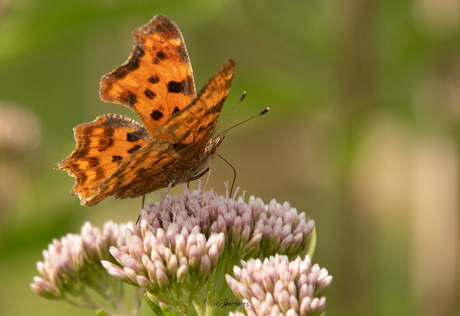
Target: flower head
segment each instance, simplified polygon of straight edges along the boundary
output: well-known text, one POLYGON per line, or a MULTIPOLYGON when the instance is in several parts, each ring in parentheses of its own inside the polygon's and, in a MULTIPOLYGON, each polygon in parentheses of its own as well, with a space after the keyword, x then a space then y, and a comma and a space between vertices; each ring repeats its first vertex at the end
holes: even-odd
POLYGON ((196 226, 189 232, 184 226, 179 233, 176 225, 171 224, 166 231, 160 227, 155 228, 142 218, 139 226, 133 226, 124 230, 124 238, 121 238, 119 247, 111 247, 110 252, 121 267, 108 261, 101 262, 109 273, 120 280, 143 288, 149 294, 149 298, 158 305, 171 305, 185 308, 186 302, 181 300, 181 294, 177 295, 178 288, 191 296, 197 293, 202 286, 207 282, 212 272, 216 269, 220 254, 222 254, 225 239, 224 234, 212 234, 208 239, 198 231, 200 227, 196 226))
POLYGON ((184 194, 171 197, 167 195, 162 204, 149 200, 148 204, 141 212, 141 216, 154 228, 163 228, 166 232, 173 224, 172 234, 180 232, 185 228, 189 233, 193 228, 198 227, 200 232, 207 238, 214 234, 224 233, 226 246, 224 250, 227 255, 238 260, 256 257, 265 257, 277 254, 282 254, 293 258, 302 252, 307 247, 308 239, 314 228, 314 221, 306 218, 305 213, 300 213, 287 202, 281 205, 274 198, 267 206, 260 198, 250 197, 248 203, 244 201, 244 194, 236 199, 238 189, 233 198, 228 197, 228 190, 226 196, 218 195, 211 189, 205 192, 197 190, 191 192, 184 186, 185 190, 184 194))
POLYGON ((118 245, 117 241, 120 233, 120 226, 111 222, 106 223, 102 232, 87 221, 81 229, 80 234, 68 234, 60 239, 54 239, 47 249, 43 251, 44 261, 36 263, 40 276, 35 276, 30 286, 33 291, 39 295, 51 299, 59 299, 67 301, 74 305, 95 309, 105 309, 92 299, 87 290, 90 288, 108 300, 110 304, 119 307, 122 299, 122 283, 110 276, 101 264, 101 259, 115 261, 108 252, 109 247, 118 245))
POLYGON ((82 269, 84 260, 81 240, 81 236, 73 234, 68 234, 59 240, 54 238, 47 250, 43 250, 44 262, 37 262, 37 268, 42 277, 34 276, 34 282, 30 285, 32 290, 36 293, 44 297, 52 299, 58 299, 63 297, 65 292, 71 292, 76 293, 80 291, 81 285, 79 278, 80 272, 82 269))
POLYGON ((250 302, 245 308, 248 315, 268 315, 272 314, 297 315, 321 315, 325 309, 326 299, 324 294, 333 279, 323 267, 321 270, 317 264, 312 266, 308 254, 303 261, 299 257, 295 260, 290 262, 287 256, 276 255, 275 257, 266 258, 264 261, 251 259, 248 262, 242 261, 242 268, 235 266, 234 271, 235 278, 226 275, 227 282, 234 293, 239 299, 250 302))
POLYGON ((266 206, 260 198, 250 197, 248 204, 244 200, 244 194, 237 199, 218 195, 212 190, 204 192, 199 190, 191 192, 185 187, 184 195, 165 196, 161 204, 150 200, 141 212, 140 226, 132 226, 124 231, 118 247, 111 247, 110 252, 119 264, 102 261, 103 265, 111 275, 125 282, 141 287, 148 292, 149 298, 158 305, 163 306, 171 305, 185 308, 188 302, 205 284, 218 286, 208 293, 207 300, 212 301, 225 289, 221 281, 225 273, 229 273, 234 264, 243 259, 280 253, 292 256, 297 255, 304 250, 314 226, 314 221, 308 221, 303 213, 299 214, 288 203, 280 204, 273 200, 266 206), (185 298, 177 292, 178 287, 190 296, 185 298))

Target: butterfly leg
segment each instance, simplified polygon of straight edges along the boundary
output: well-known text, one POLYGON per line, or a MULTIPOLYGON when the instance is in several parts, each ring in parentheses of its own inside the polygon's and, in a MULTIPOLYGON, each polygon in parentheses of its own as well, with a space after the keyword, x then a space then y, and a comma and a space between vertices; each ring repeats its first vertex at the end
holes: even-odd
MULTIPOLYGON (((145 204, 145 193, 142 197, 142 202, 141 209, 143 209, 145 204)), ((141 216, 140 213, 136 221, 136 224, 137 226, 140 220, 141 216)))
POLYGON ((209 180, 210 178, 211 173, 212 169, 211 167, 208 167, 207 171, 209 171, 207 176, 206 181, 202 190, 203 191, 205 191, 206 188, 209 180))
POLYGON ((203 209, 204 205, 203 192, 204 192, 207 186, 208 182, 209 181, 212 169, 210 166, 207 170, 209 171, 207 176, 206 181, 202 190, 201 191, 201 206, 203 209))
POLYGON ((169 193, 170 188, 175 185, 175 180, 171 180, 169 184, 166 191, 165 195, 162 195, 160 199, 160 210, 161 208, 161 207, 164 201, 169 193))
POLYGON ((173 186, 174 186, 175 180, 172 180, 169 184, 167 188, 166 195, 165 195, 166 197, 169 193, 170 188, 173 186))

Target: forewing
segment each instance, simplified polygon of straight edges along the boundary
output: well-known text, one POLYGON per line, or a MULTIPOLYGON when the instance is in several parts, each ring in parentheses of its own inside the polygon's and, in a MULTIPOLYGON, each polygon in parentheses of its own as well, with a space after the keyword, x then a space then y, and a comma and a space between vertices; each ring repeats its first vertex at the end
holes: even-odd
MULTIPOLYGON (((165 16, 157 15, 148 23, 133 32, 136 44, 127 62, 110 73, 103 76, 101 80, 100 96, 103 101, 123 104, 137 113, 150 135, 155 136, 157 128, 168 120, 174 113, 183 109, 190 104, 196 95, 192 69, 189 58, 181 32, 175 23, 165 16)), ((156 134, 159 139, 169 138, 168 135, 156 134)))
POLYGON ((99 117, 93 122, 79 125, 74 128, 74 137, 77 143, 76 148, 70 156, 56 164, 56 169, 66 170, 70 176, 75 177, 75 184, 71 191, 72 194, 78 194, 82 205, 87 205, 87 201, 93 198, 98 192, 97 185, 102 182, 116 172, 124 158, 139 150, 149 142, 150 136, 144 128, 136 122, 131 119, 120 115, 112 114, 108 114, 99 117))
POLYGON ((216 125, 221 110, 229 91, 235 70, 235 62, 229 59, 220 69, 200 92, 195 100, 183 110, 174 115, 162 126, 157 131, 157 135, 163 134, 167 134, 171 135, 173 142, 179 142, 191 144, 200 150, 204 148, 212 135, 216 125))

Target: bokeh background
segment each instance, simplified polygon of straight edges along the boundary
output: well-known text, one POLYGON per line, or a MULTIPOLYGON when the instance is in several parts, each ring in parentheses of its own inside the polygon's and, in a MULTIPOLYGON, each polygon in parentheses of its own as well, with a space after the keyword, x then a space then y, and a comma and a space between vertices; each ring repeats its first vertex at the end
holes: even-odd
MULTIPOLYGON (((234 58, 237 70, 222 117, 228 113, 245 90, 248 98, 226 119, 225 129, 270 106, 271 112, 229 132, 219 152, 237 169, 237 186, 267 202, 274 198, 281 202, 288 201, 301 212, 305 212, 316 221, 318 240, 314 261, 327 268, 334 279, 327 296, 327 315, 459 315, 459 241, 460 3, 456 0, 344 0, 275 1, 271 0, 132 1, 108 0, 0 0, 0 315, 93 315, 92 311, 79 309, 63 303, 48 301, 33 294, 28 285, 37 273, 35 262, 43 259, 41 252, 51 240, 69 232, 76 233, 87 219, 100 227, 107 219, 122 222, 136 219, 141 199, 119 201, 111 198, 94 207, 81 207, 77 197, 68 194, 75 181, 64 172, 53 170, 54 163, 66 157, 75 148, 72 127, 106 113, 119 113, 137 119, 134 113, 119 105, 103 103, 98 96, 100 77, 125 62, 133 46, 132 30, 146 23, 158 12, 167 15, 181 27, 191 59, 198 91, 227 58, 234 58)), ((232 181, 233 172, 221 159, 214 159, 210 185, 221 194, 225 192, 224 181, 232 181)))

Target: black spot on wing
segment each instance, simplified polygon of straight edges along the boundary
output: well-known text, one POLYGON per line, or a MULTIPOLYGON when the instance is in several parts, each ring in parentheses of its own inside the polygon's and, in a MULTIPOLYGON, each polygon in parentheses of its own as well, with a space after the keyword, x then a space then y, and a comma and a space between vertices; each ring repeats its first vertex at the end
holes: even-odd
POLYGON ((150 115, 152 118, 153 119, 156 121, 160 120, 163 116, 163 113, 159 110, 156 109, 152 111, 150 115))
POLYGON ((175 107, 173 111, 173 115, 174 114, 180 111, 181 110, 177 107, 175 107))
POLYGON ((160 51, 156 53, 158 54, 156 55, 158 59, 163 60, 167 57, 166 56, 163 52, 160 51))
POLYGON ((166 56, 163 52, 159 51, 158 53, 157 51, 156 57, 153 62, 154 64, 158 64, 163 60, 167 57, 166 56))
POLYGON ((99 159, 96 157, 93 157, 89 158, 89 163, 90 167, 92 167, 93 168, 98 166, 99 164, 99 159))
POLYGON ((155 84, 159 82, 160 80, 160 78, 158 76, 154 75, 152 76, 151 77, 147 79, 150 83, 155 84))
POLYGON ((144 92, 145 96, 150 99, 154 99, 156 95, 156 93, 147 88, 146 88, 144 92))
POLYGON ((127 135, 127 141, 132 142, 136 141, 140 139, 140 137, 132 133, 128 132, 127 135))
POLYGON ((74 174, 74 176, 76 180, 80 185, 84 184, 87 179, 87 177, 85 173, 84 173, 82 169, 80 169, 80 165, 77 163, 73 163, 75 164, 71 164, 68 168, 68 170, 71 170, 74 174))
POLYGON ((135 94, 129 91, 128 91, 122 95, 120 95, 120 100, 124 103, 133 106, 137 103, 137 98, 135 94))
POLYGON ((111 137, 103 137, 105 138, 101 138, 99 142, 99 151, 101 152, 107 150, 109 147, 113 146, 114 141, 113 140, 111 137))
POLYGON ((123 157, 119 156, 112 156, 112 162, 114 162, 119 161, 123 159, 123 157))
POLYGON ((113 137, 114 133, 115 132, 113 128, 106 128, 103 133, 103 136, 105 137, 100 138, 99 143, 99 151, 101 152, 106 150, 110 147, 113 146, 114 141, 112 137, 113 137))
POLYGON ((185 94, 186 88, 186 82, 184 81, 176 82, 178 81, 170 81, 168 84, 168 92, 173 93, 180 93, 185 94))
POLYGON ((83 158, 84 157, 88 154, 88 150, 84 149, 79 149, 81 150, 76 151, 74 155, 74 158, 78 160, 79 159, 83 158))
POLYGON ((136 151, 140 149, 142 147, 141 145, 137 145, 133 147, 127 151, 127 152, 131 154, 136 151))
POLYGON ((96 175, 94 181, 98 181, 103 179, 105 176, 105 174, 103 170, 101 169, 103 168, 96 168, 96 175))
POLYGON ((80 171, 81 169, 80 170, 80 165, 77 163, 72 164, 70 165, 70 169, 74 170, 75 171, 80 171))

